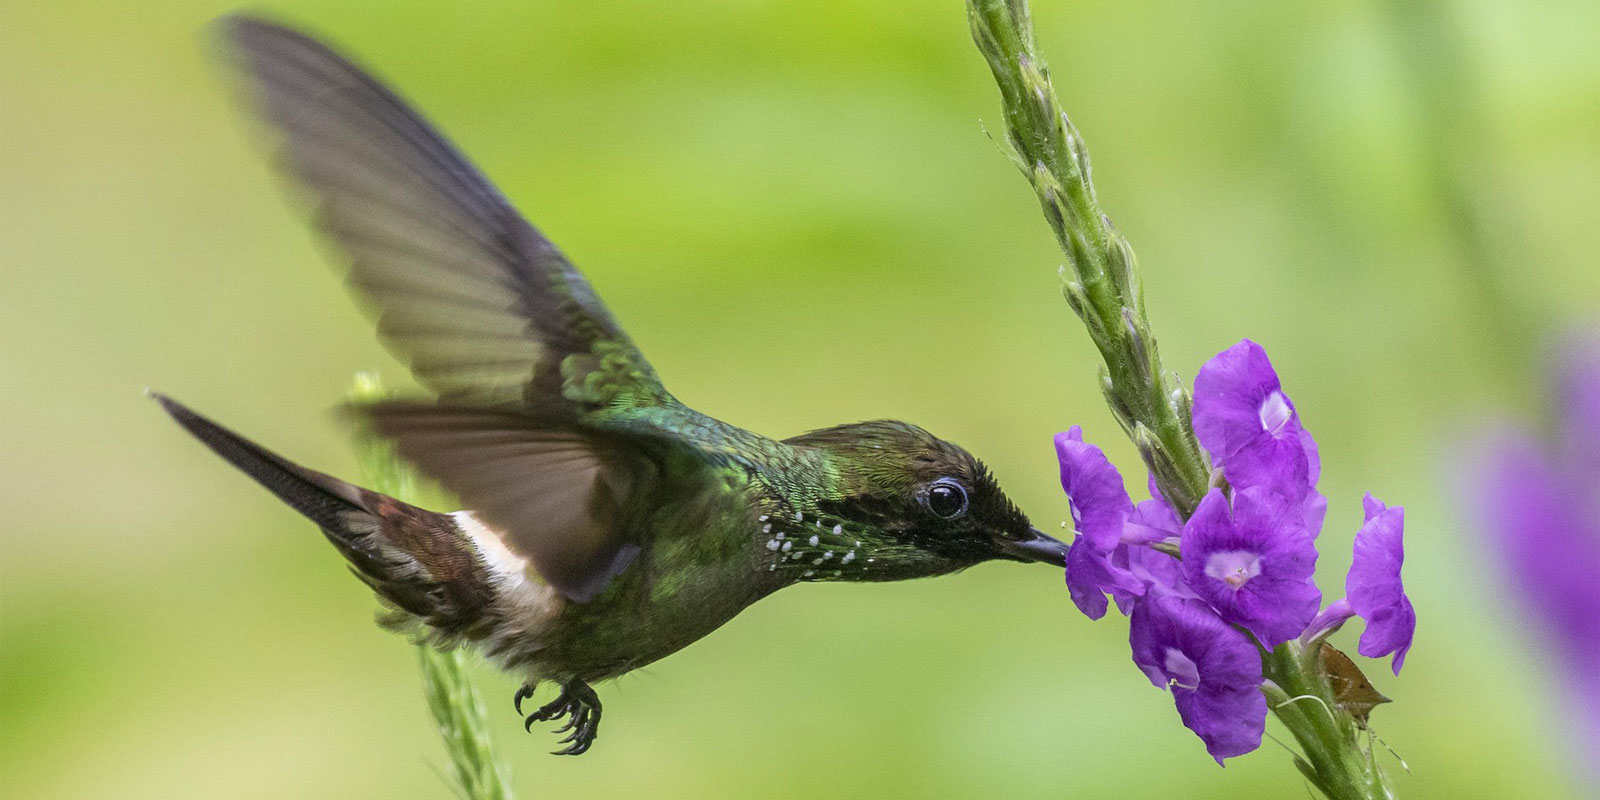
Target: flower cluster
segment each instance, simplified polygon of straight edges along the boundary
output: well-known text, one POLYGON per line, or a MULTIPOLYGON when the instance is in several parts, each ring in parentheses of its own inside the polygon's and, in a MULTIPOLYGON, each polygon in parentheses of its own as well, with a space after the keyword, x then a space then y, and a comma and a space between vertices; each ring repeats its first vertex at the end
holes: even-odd
POLYGON ((1573 738, 1579 762, 1589 765, 1592 779, 1600 786, 1600 693, 1593 678, 1600 669, 1600 519, 1600 341, 1572 343, 1557 366, 1555 407, 1548 439, 1519 432, 1505 434, 1494 444, 1479 470, 1479 513, 1492 535, 1492 549, 1514 594, 1530 611, 1534 629, 1545 637, 1554 663, 1564 675, 1566 695, 1561 706, 1578 729, 1573 738))
POLYGON ((1319 611, 1322 595, 1312 579, 1318 555, 1315 544, 1326 510, 1326 500, 1315 488, 1321 470, 1318 452, 1261 346, 1246 339, 1209 360, 1198 373, 1194 386, 1193 429, 1221 476, 1186 521, 1164 500, 1152 476, 1149 499, 1134 505, 1118 472, 1098 447, 1084 442, 1079 427, 1056 436, 1055 444, 1076 533, 1067 558, 1066 581, 1074 603, 1092 620, 1104 616, 1111 600, 1129 617, 1133 660, 1157 687, 1170 688, 1183 723, 1196 733, 1217 762, 1255 750, 1261 742, 1267 709, 1262 692, 1262 653, 1297 637, 1310 642, 1333 631, 1355 614, 1367 621, 1357 652, 1372 658, 1392 654, 1397 675, 1411 643, 1416 617, 1401 584, 1403 511, 1366 497, 1366 521, 1356 536, 1355 559, 1346 581, 1346 597, 1319 611))

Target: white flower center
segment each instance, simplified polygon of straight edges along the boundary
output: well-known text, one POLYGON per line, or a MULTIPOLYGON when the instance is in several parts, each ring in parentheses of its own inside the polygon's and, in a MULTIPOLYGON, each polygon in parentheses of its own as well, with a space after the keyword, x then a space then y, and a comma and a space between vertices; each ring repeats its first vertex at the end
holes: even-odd
POLYGON ((1223 582, 1236 590, 1261 573, 1260 555, 1249 551, 1219 551, 1208 556, 1204 571, 1207 576, 1223 582))
POLYGON ((1278 437, 1285 426, 1293 416, 1293 412, 1286 398, 1281 391, 1275 390, 1262 402, 1258 410, 1259 420, 1264 430, 1274 437, 1278 437))
POLYGON ((1179 687, 1191 690, 1197 689, 1199 685, 1198 668, 1194 661, 1177 648, 1169 647, 1165 649, 1163 670, 1168 678, 1168 687, 1179 687))

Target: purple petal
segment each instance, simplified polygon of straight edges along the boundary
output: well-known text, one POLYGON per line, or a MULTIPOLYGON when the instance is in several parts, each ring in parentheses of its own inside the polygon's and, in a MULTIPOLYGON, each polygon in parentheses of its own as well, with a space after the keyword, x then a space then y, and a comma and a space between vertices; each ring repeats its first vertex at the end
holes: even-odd
POLYGON ((1327 505, 1327 498, 1314 489, 1308 489, 1308 493, 1298 504, 1302 527, 1308 535, 1314 538, 1320 533, 1326 515, 1327 505))
POLYGON ((1176 596, 1192 599, 1199 599, 1184 577, 1181 563, 1178 559, 1164 553, 1144 547, 1128 547, 1126 559, 1128 571, 1144 586, 1147 595, 1176 596))
POLYGON ((1552 428, 1544 441, 1520 433, 1492 443, 1479 469, 1474 495, 1495 549, 1491 551, 1511 593, 1521 599, 1525 613, 1520 617, 1545 635, 1540 652, 1559 668, 1563 679, 1562 712, 1569 718, 1578 762, 1587 765, 1594 786, 1600 788, 1600 708, 1600 693, 1594 676, 1600 672, 1600 558, 1600 341, 1591 333, 1580 333, 1568 340, 1556 355, 1554 413, 1540 417, 1552 428))
POLYGON ((1097 620, 1104 616, 1108 607, 1105 594, 1111 594, 1117 601, 1119 608, 1125 609, 1131 605, 1134 598, 1145 593, 1144 584, 1124 567, 1113 563, 1113 555, 1122 555, 1125 562, 1126 545, 1120 545, 1110 554, 1100 552, 1084 535, 1078 534, 1067 552, 1066 582, 1073 602, 1090 619, 1097 620))
POLYGON ((1145 597, 1174 596, 1190 599, 1200 599, 1188 586, 1177 558, 1147 547, 1126 545, 1118 548, 1112 557, 1112 562, 1128 572, 1143 587, 1140 595, 1113 595, 1119 609, 1124 615, 1131 614, 1133 607, 1145 597))
POLYGON ((1337 630, 1355 614, 1347 599, 1341 598, 1328 606, 1316 616, 1301 634, 1299 638, 1302 645, 1307 645, 1319 637, 1329 635, 1337 630))
POLYGON ((1308 481, 1311 486, 1315 486, 1319 480, 1321 470, 1319 449, 1314 439, 1302 426, 1299 431, 1299 439, 1306 456, 1308 464, 1308 481))
POLYGON ((1358 652, 1363 656, 1375 658, 1394 653, 1392 669, 1398 675, 1411 645, 1416 625, 1415 613, 1401 583, 1401 569, 1404 557, 1403 542, 1404 508, 1388 508, 1369 493, 1364 498, 1366 521, 1355 537, 1353 562, 1346 580, 1346 591, 1351 608, 1366 621, 1366 628, 1359 641, 1358 652))
POLYGON ((1322 595, 1311 580, 1317 556, 1312 538, 1305 532, 1299 507, 1264 487, 1252 487, 1236 493, 1232 510, 1220 490, 1210 490, 1185 526, 1180 545, 1186 582, 1228 622, 1246 627, 1269 648, 1299 635, 1316 614, 1322 595))
POLYGON ((1594 507, 1593 488, 1574 485, 1568 479, 1572 472, 1550 462, 1531 438, 1508 439, 1499 445, 1478 495, 1486 499, 1482 510, 1498 540, 1499 552, 1509 583, 1533 611, 1534 620, 1544 626, 1556 646, 1567 654, 1570 675, 1588 683, 1600 667, 1600 578, 1600 511, 1594 507))
POLYGON ((1098 447, 1082 441, 1081 427, 1074 426, 1070 430, 1055 437, 1062 486, 1069 498, 1075 530, 1082 535, 1100 552, 1108 553, 1121 541, 1125 520, 1134 507, 1123 485, 1120 474, 1098 447))
POLYGON ((1173 510, 1161 498, 1142 501, 1135 506, 1124 527, 1123 541, 1132 544, 1146 544, 1165 541, 1176 542, 1182 531, 1182 522, 1173 510))
POLYGON ((1092 620, 1099 620, 1105 615, 1108 605, 1102 581, 1108 569, 1095 561, 1104 559, 1106 555, 1096 552, 1080 533, 1068 550, 1065 578, 1071 599, 1081 612, 1092 620))
POLYGON ((1265 726, 1266 702, 1259 688, 1231 691, 1201 692, 1189 692, 1174 688, 1174 701, 1184 725, 1196 733, 1205 743, 1207 751, 1221 766, 1226 758, 1244 755, 1259 748, 1265 726))
POLYGON ((1299 500, 1314 483, 1320 471, 1315 443, 1301 425, 1292 402, 1282 390, 1278 378, 1263 348, 1249 340, 1244 340, 1208 360, 1196 376, 1193 418, 1195 433, 1233 487, 1274 486, 1292 500, 1299 500))
POLYGON ((1130 625, 1130 645, 1136 665, 1159 687, 1170 688, 1183 723, 1203 740, 1209 753, 1221 764, 1225 758, 1246 754, 1260 747, 1267 708, 1259 688, 1262 678, 1260 658, 1253 644, 1200 601, 1173 597, 1150 597, 1136 605, 1130 625))
POLYGON ((1388 510, 1388 506, 1369 492, 1364 495, 1362 503, 1363 504, 1364 520, 1369 521, 1388 510))

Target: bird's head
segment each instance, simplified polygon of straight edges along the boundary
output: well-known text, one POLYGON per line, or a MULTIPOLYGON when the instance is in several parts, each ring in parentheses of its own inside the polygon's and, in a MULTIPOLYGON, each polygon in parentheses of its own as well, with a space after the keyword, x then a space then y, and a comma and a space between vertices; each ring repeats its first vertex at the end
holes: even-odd
POLYGON ((790 439, 787 444, 816 451, 833 474, 824 491, 811 503, 818 513, 777 520, 767 544, 777 556, 779 565, 810 580, 895 580, 948 573, 987 560, 1004 559, 1064 566, 1067 545, 1038 531, 1003 492, 982 463, 964 449, 915 426, 895 421, 875 421, 832 427, 790 439))

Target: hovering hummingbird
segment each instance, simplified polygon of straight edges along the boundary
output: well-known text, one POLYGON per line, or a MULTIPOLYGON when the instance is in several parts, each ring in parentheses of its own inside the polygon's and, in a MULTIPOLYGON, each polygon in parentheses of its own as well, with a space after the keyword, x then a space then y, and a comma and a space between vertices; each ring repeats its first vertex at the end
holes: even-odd
POLYGON ((544 680, 559 685, 559 696, 526 716, 526 725, 567 717, 564 756, 585 753, 595 739, 603 705, 590 685, 649 664, 695 642, 771 592, 799 582, 900 580, 950 573, 989 559, 1065 564, 1066 546, 1034 528, 974 456, 916 426, 892 420, 846 424, 779 441, 712 419, 677 402, 583 277, 448 141, 379 81, 316 40, 268 21, 235 17, 224 22, 225 39, 263 118, 280 133, 287 168, 314 200, 318 225, 344 257, 350 283, 374 310, 380 336, 437 400, 383 402, 357 410, 416 467, 461 498, 469 511, 429 511, 291 463, 164 396, 156 398, 180 425, 314 523, 391 610, 389 621, 442 647, 469 645, 526 681, 513 698, 517 712, 544 680))

